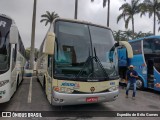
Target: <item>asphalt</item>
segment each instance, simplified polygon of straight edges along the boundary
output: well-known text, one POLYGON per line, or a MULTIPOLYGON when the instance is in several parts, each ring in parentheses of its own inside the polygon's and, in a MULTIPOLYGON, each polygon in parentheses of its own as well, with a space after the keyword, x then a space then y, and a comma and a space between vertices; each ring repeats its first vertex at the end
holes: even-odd
MULTIPOLYGON (((160 112, 160 93, 157 92, 152 90, 147 89, 143 91, 137 91, 136 98, 135 100, 132 100, 132 91, 129 92, 129 98, 125 98, 125 89, 120 88, 120 93, 118 98, 116 101, 104 103, 97 104, 81 105, 67 106, 59 107, 51 106, 48 101, 40 84, 34 76, 32 79, 32 89, 30 92, 30 84, 31 78, 29 77, 25 77, 18 89, 18 90, 13 96, 9 102, 4 103, 0 104, 0 111, 19 111, 23 112, 24 111, 43 112, 50 115, 47 117, 39 118, 2 118, 1 116, 0 120, 9 120, 16 119, 14 120, 21 119, 26 120, 30 119, 34 119, 54 120, 52 119, 59 120, 82 120, 86 119, 90 120, 94 119, 97 120, 106 120, 106 114, 112 114, 112 111, 117 114, 118 112, 125 111, 133 113, 133 111, 155 111, 160 112), (30 93, 30 102, 28 101, 28 97, 30 93), (55 117, 49 117, 51 114, 55 117), (100 114, 99 116, 97 115, 100 114)), ((118 120, 118 119, 125 120, 144 120, 142 119, 149 120, 159 120, 160 116, 158 117, 122 117, 107 117, 107 119, 118 120)))

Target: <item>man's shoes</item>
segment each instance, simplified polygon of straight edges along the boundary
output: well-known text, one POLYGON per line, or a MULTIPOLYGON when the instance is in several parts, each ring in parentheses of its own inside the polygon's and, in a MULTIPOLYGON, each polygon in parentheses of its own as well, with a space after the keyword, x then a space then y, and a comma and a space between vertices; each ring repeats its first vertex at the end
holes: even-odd
POLYGON ((126 98, 128 98, 128 95, 126 95, 126 98))
POLYGON ((135 97, 132 97, 132 100, 135 100, 135 97))

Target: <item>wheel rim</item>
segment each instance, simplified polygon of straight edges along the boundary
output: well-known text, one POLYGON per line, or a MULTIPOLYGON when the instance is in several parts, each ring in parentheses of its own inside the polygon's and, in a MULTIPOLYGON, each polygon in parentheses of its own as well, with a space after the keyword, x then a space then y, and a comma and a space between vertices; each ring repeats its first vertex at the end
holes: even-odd
POLYGON ((136 80, 136 85, 138 89, 142 88, 142 84, 143 84, 141 80, 139 79, 136 80))

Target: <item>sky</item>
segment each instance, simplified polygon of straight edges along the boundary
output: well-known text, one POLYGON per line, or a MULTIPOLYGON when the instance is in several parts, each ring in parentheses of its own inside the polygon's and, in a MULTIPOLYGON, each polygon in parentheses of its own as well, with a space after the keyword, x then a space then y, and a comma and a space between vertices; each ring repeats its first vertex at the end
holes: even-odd
MULTIPOLYGON (((25 47, 26 48, 30 47, 31 41, 31 28, 32 24, 33 4, 34 0, 0 0, 0 14, 5 14, 9 16, 13 19, 14 19, 18 28, 23 42, 25 47)), ((73 19, 74 18, 75 0, 37 0, 37 6, 36 21, 35 42, 35 48, 39 48, 44 38, 49 27, 49 23, 46 27, 44 23, 40 23, 42 13, 44 15, 46 11, 50 11, 51 12, 55 11, 60 17, 73 19)), ((87 21, 98 24, 106 26, 107 22, 107 7, 103 8, 102 4, 103 0, 97 0, 93 3, 89 0, 79 0, 78 3, 78 19, 81 20, 87 21)), ((119 8, 124 2, 124 0, 111 0, 110 15, 110 28, 113 30, 128 30, 126 29, 125 28, 124 22, 122 19, 117 25, 117 16, 122 12, 118 10, 120 9, 119 8)), ((140 31, 145 32, 152 32, 153 30, 153 20, 152 16, 149 20, 148 15, 141 17, 143 18, 138 17, 141 15, 135 15, 135 30, 136 32, 140 31)), ((160 34, 157 32, 158 28, 159 25, 157 23, 156 34, 156 35, 160 34)), ((129 28, 127 29, 131 29, 131 23, 130 21, 129 28)), ((127 0, 125 1, 129 2, 132 0, 127 0)))

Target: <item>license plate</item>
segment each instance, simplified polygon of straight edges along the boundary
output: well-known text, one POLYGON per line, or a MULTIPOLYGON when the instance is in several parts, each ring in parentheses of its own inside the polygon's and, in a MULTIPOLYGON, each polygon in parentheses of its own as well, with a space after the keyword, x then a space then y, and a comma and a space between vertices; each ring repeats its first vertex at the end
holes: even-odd
POLYGON ((97 102, 98 101, 98 97, 88 97, 90 98, 86 98, 86 102, 90 102, 88 103, 93 102, 97 102))

